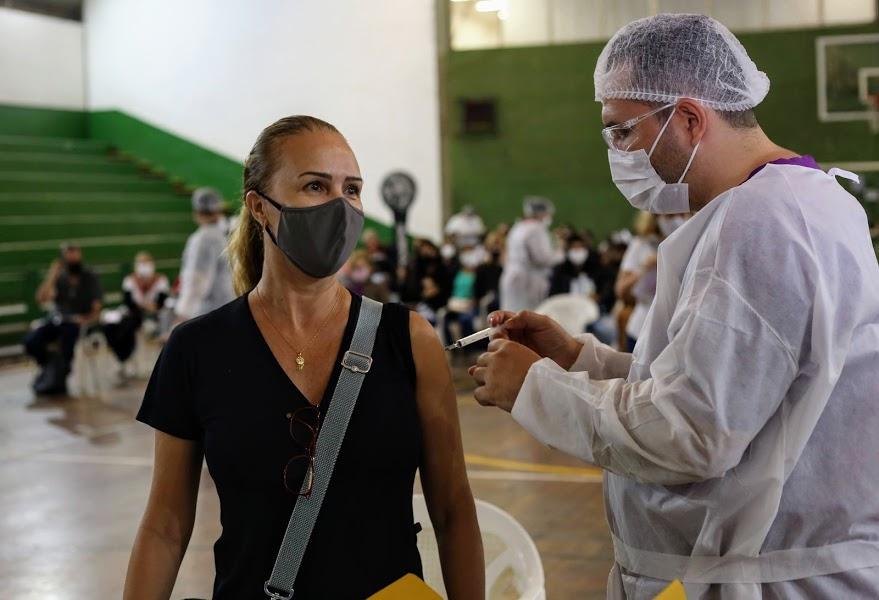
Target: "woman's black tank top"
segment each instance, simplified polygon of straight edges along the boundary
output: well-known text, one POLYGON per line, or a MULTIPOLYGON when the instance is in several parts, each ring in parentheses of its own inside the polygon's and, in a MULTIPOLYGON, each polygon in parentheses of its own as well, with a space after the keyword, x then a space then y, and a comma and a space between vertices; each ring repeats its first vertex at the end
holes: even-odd
MULTIPOLYGON (((308 403, 276 361, 254 320, 245 296, 213 312, 177 327, 164 349, 149 383, 137 420, 169 434, 203 443, 206 462, 220 498, 222 532, 214 547, 216 570, 214 599, 264 599, 263 583, 268 579, 297 497, 285 489, 282 472, 291 457, 304 451, 290 435, 288 415, 308 403)), ((413 477, 421 462, 421 435, 415 397, 416 375, 410 340, 408 311, 400 305, 385 305, 373 352, 373 365, 366 377, 295 586, 295 598, 363 599, 409 573, 422 574, 412 510, 413 477)), ((361 298, 354 295, 341 349, 320 410, 322 416, 331 405, 331 398, 340 370, 341 355, 348 349, 361 305, 361 298)))

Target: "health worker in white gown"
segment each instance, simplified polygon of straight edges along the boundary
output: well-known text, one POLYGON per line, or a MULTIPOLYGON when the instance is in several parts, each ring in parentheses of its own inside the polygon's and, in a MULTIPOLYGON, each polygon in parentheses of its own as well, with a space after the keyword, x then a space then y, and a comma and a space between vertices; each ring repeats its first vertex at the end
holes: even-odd
POLYGON ((480 403, 502 407, 539 440, 605 469, 605 503, 616 556, 608 587, 608 598, 653 598, 671 579, 681 578, 690 598, 879 599, 879 272, 863 208, 836 180, 853 175, 835 170, 825 173, 813 159, 777 146, 762 132, 752 110, 769 92, 769 81, 726 27, 703 15, 661 15, 628 24, 607 43, 595 70, 596 100, 601 103, 612 176, 623 195, 636 207, 665 215, 693 210, 696 215, 659 245, 657 293, 632 355, 618 352, 587 335, 573 339, 549 319, 530 313, 494 313, 492 321, 505 327, 470 371, 479 386, 474 395, 480 403))

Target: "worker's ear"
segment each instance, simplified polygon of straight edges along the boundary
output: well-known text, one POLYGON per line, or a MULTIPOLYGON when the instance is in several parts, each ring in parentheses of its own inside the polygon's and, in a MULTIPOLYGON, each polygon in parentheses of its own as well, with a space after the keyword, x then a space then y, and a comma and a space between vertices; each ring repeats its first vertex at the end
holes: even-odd
POLYGON ((675 117, 683 120, 686 128, 685 133, 692 148, 701 141, 705 133, 708 119, 708 110, 700 103, 687 97, 679 101, 676 107, 675 117))

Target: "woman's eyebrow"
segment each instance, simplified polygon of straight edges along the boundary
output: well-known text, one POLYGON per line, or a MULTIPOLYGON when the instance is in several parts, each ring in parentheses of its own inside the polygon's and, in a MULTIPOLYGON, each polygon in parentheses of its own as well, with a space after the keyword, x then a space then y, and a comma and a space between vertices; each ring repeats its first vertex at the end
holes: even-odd
POLYGON ((308 171, 300 173, 299 177, 307 176, 315 176, 326 179, 332 179, 332 176, 328 173, 322 172, 308 171))
MULTIPOLYGON (((306 172, 300 173, 299 177, 307 176, 314 176, 329 180, 332 180, 332 175, 328 173, 323 172, 309 171, 304 171, 306 172)), ((347 176, 344 181, 352 181, 363 182, 362 178, 358 176, 347 176)))

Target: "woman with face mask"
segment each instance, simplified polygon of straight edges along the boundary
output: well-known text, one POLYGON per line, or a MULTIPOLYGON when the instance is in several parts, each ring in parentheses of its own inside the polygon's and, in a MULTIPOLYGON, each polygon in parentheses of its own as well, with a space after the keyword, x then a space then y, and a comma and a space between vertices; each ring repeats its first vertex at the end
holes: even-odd
POLYGON ((157 429, 153 487, 129 566, 124 598, 168 598, 194 522, 202 459, 207 463, 220 501, 222 533, 215 546, 216 575, 212 597, 217 600, 264 597, 264 585, 274 592, 276 558, 295 506, 311 507, 312 491, 322 497, 308 542, 294 547, 304 554, 293 585, 296 598, 365 598, 409 573, 422 574, 412 510, 413 477, 418 469, 437 536, 446 585, 450 598, 483 598, 484 565, 480 535, 465 469, 454 391, 440 342, 427 322, 398 305, 382 306, 368 365, 347 351, 359 337, 362 310, 374 315, 375 304, 347 291, 335 277, 359 239, 364 220, 361 197, 362 183, 358 162, 344 137, 330 124, 309 116, 280 119, 260 133, 244 169, 244 205, 229 250, 239 299, 174 329, 150 381, 138 419, 157 429), (337 414, 344 405, 336 383, 351 372, 365 374, 331 474, 321 468, 323 441, 338 439, 337 414))
POLYGON ((135 256, 133 272, 125 277, 122 284, 124 309, 116 313, 118 320, 104 320, 103 329, 109 346, 121 364, 126 362, 132 355, 136 347, 136 335, 146 319, 155 319, 165 303, 170 291, 169 279, 164 275, 156 272, 155 263, 151 255, 146 252, 140 252, 135 256))
POLYGON ((572 234, 567 241, 564 261, 554 267, 550 285, 550 296, 561 294, 572 294, 592 297, 595 291, 595 284, 592 278, 592 273, 595 267, 596 261, 586 244, 585 240, 576 234, 572 234))
POLYGON ((477 269, 484 263, 486 253, 483 247, 465 248, 461 253, 459 259, 460 267, 453 280, 452 294, 447 303, 447 311, 443 327, 446 343, 451 344, 457 339, 471 335, 474 331, 474 320, 477 315, 477 309, 475 287, 477 276, 477 269), (450 326, 453 322, 457 322, 459 327, 458 337, 454 337, 450 326))

